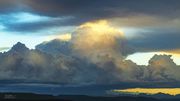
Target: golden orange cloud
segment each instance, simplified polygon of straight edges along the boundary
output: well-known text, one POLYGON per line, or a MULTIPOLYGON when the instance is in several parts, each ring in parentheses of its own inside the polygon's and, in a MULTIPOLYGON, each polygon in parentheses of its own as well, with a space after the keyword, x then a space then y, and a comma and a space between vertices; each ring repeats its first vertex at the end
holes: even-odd
POLYGON ((117 48, 118 50, 121 44, 119 43, 124 39, 124 34, 118 29, 111 26, 110 25, 106 20, 99 20, 101 21, 89 22, 85 23, 78 27, 74 34, 73 34, 72 38, 74 49, 83 54, 86 56, 93 56, 102 55, 107 54, 105 55, 111 56, 114 54, 116 54, 117 48), (118 40, 121 39, 123 39, 122 40, 118 40))
POLYGON ((180 56, 180 49, 176 49, 172 50, 166 51, 164 52, 175 54, 180 56))
POLYGON ((58 39, 63 41, 67 41, 71 40, 71 33, 67 33, 65 34, 55 35, 51 35, 47 37, 46 36, 46 41, 49 41, 54 39, 58 39))
POLYGON ((122 93, 129 93, 138 94, 142 93, 149 94, 153 94, 151 95, 160 93, 172 95, 174 96, 180 94, 180 88, 131 88, 129 89, 117 90, 113 90, 113 92, 119 93, 117 92, 122 93))

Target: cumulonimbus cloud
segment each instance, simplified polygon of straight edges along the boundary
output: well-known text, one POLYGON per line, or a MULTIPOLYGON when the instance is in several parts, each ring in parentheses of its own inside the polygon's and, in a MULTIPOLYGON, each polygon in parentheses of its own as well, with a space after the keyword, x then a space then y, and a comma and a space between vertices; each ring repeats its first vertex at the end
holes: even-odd
POLYGON ((68 41, 58 40, 58 39, 43 43, 37 46, 35 50, 30 50, 20 43, 13 46, 11 50, 5 53, 0 53, 0 79, 20 79, 25 81, 52 82, 67 84, 110 84, 124 82, 157 82, 161 81, 162 82, 173 81, 180 82, 180 76, 178 72, 180 71, 179 66, 175 64, 169 55, 156 55, 150 59, 148 66, 140 66, 134 63, 130 60, 125 60, 123 51, 125 51, 127 47, 124 46, 126 40, 122 32, 111 26, 105 21, 98 21, 96 22, 89 22, 81 25, 77 29, 72 35, 72 39, 68 41))

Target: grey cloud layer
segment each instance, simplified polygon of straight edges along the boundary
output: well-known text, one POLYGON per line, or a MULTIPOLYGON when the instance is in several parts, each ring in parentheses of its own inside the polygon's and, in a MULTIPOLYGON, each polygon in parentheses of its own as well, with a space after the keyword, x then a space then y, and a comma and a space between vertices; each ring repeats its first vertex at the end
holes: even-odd
POLYGON ((45 0, 47 1, 41 0, 26 0, 24 3, 30 7, 30 8, 36 12, 42 13, 43 14, 55 16, 58 15, 69 15, 76 16, 82 18, 90 18, 90 19, 94 18, 98 18, 111 17, 120 15, 123 16, 123 14, 128 13, 140 13, 160 15, 166 15, 166 16, 171 14, 171 16, 173 15, 177 16, 177 14, 179 11, 179 1, 177 0, 160 0, 156 1, 142 0, 137 1, 125 0, 127 1, 119 0, 103 0, 105 1, 99 0, 86 0, 88 1, 80 0, 73 1, 71 0, 50 0, 52 1, 45 0), (168 11, 168 15, 167 13, 168 11))
POLYGON ((180 48, 179 44, 180 42, 179 37, 180 39, 180 35, 179 31, 176 31, 172 30, 172 31, 168 29, 162 29, 165 31, 161 32, 161 30, 153 32, 141 33, 140 37, 139 37, 132 39, 128 40, 129 45, 134 46, 132 47, 136 48, 135 50, 139 52, 143 52, 158 51, 162 51, 175 50, 180 48))
POLYGON ((15 31, 15 30, 20 31, 33 31, 33 28, 37 28, 41 29, 52 26, 66 26, 64 25, 71 26, 78 25, 85 22, 94 20, 112 18, 117 17, 121 17, 132 16, 142 14, 149 16, 153 16, 165 18, 170 19, 178 18, 180 13, 179 2, 178 0, 160 0, 156 1, 142 0, 138 1, 126 0, 127 1, 121 0, 102 0, 104 1, 98 0, 78 0, 74 1, 70 0, 50 0, 52 1, 46 0, 13 0, 15 1, 7 0, 1 0, 0 2, 2 14, 6 14, 14 12, 29 12, 40 15, 54 17, 66 17, 70 16, 75 18, 71 19, 70 19, 63 22, 59 21, 53 22, 49 21, 41 23, 42 22, 31 24, 5 24, 9 29, 15 31))

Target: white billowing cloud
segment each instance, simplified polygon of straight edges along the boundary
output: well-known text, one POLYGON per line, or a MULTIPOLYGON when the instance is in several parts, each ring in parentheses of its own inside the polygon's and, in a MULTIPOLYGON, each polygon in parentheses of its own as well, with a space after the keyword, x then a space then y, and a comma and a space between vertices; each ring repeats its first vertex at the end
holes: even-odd
POLYGON ((176 65, 173 60, 172 58, 171 60, 171 55, 155 55, 149 60, 149 64, 146 68, 145 71, 144 75, 145 73, 145 78, 148 78, 152 80, 153 81, 168 81, 166 82, 171 81, 180 81, 180 76, 179 72, 180 70, 180 66, 176 65))
POLYGON ((1 52, 5 51, 9 49, 9 47, 0 47, 0 52, 1 52))
POLYGON ((172 51, 168 52, 169 51, 161 52, 139 52, 128 55, 126 58, 127 59, 131 60, 139 65, 148 65, 149 63, 148 62, 155 54, 160 55, 164 54, 168 55, 172 55, 172 57, 171 57, 176 64, 179 65, 180 65, 180 53, 179 55, 178 50, 174 50, 176 51, 172 51))

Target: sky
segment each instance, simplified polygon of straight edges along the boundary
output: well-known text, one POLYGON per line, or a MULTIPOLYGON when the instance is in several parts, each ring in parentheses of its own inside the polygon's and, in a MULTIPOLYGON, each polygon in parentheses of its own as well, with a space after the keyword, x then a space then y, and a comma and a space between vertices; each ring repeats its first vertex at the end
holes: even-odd
MULTIPOLYGON (((0 3, 0 51, 4 51, 9 49, 18 42, 22 42, 29 48, 34 49, 36 45, 37 45, 45 41, 49 41, 56 38, 66 41, 71 39, 71 35, 77 31, 77 28, 79 28, 83 25, 89 22, 103 21, 108 22, 108 26, 114 27, 112 30, 118 31, 122 33, 125 40, 125 46, 133 48, 126 53, 127 59, 130 59, 136 63, 140 65, 147 65, 150 58, 155 54, 171 54, 174 61, 180 66, 180 39, 179 41, 180 35, 180 0, 137 0, 139 1, 131 0, 67 0, 1 0, 0 3)), ((98 35, 96 32, 91 39, 92 41, 98 35)), ((99 26, 93 25, 98 29, 99 26)))

